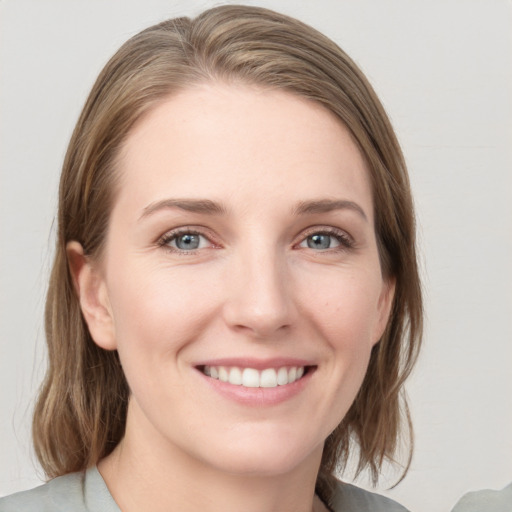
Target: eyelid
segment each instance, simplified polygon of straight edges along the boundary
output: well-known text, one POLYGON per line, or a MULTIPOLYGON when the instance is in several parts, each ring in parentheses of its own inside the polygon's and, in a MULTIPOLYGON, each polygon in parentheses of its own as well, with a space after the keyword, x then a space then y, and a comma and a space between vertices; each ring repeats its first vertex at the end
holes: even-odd
POLYGON ((206 228, 199 226, 181 226, 167 231, 157 239, 156 244, 161 247, 178 254, 193 254, 208 248, 217 248, 221 245, 214 239, 216 238, 211 231, 206 228), (200 236, 208 240, 210 247, 198 249, 186 250, 175 248, 168 245, 170 242, 180 236, 186 234, 190 234, 200 236))
MULTIPOLYGON (((156 240, 156 244, 160 247, 166 248, 171 252, 182 254, 192 254, 210 248, 220 248, 221 245, 216 236, 209 229, 202 226, 191 226, 187 225, 174 228, 167 231, 156 240), (201 236, 208 240, 210 247, 190 250, 186 250, 170 247, 168 243, 183 234, 191 234, 201 236)), ((339 241, 340 245, 331 249, 327 249, 322 252, 350 250, 356 246, 354 238, 345 230, 333 226, 317 225, 306 228, 298 235, 297 240, 293 245, 295 249, 311 235, 318 234, 333 236, 339 241)))
POLYGON ((331 249, 327 249, 322 252, 336 251, 336 250, 340 251, 351 249, 355 247, 355 240, 347 231, 333 226, 317 225, 319 226, 312 226, 302 231, 300 235, 300 239, 293 246, 297 246, 310 236, 317 234, 327 235, 335 237, 340 242, 340 246, 331 249))

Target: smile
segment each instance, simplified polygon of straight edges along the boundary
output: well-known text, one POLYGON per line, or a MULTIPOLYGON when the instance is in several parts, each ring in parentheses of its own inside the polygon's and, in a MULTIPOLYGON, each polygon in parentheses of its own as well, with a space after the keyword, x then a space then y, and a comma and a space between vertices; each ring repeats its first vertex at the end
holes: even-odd
POLYGON ((306 367, 302 366, 297 366, 273 368, 267 368, 260 371, 256 369, 248 367, 248 368, 220 366, 214 366, 205 365, 201 369, 204 374, 214 379, 234 385, 250 388, 273 388, 290 384, 302 378, 306 371, 306 367))

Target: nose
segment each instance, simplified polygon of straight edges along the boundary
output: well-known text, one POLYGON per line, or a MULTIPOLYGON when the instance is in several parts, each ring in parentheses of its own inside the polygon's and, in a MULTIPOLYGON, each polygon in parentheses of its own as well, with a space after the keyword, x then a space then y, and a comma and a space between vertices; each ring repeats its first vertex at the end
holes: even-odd
POLYGON ((295 321, 297 314, 291 286, 292 285, 284 257, 279 258, 270 250, 240 256, 231 268, 226 289, 227 296, 224 306, 224 321, 233 329, 244 332, 256 339, 262 339, 280 335, 289 329, 295 321))

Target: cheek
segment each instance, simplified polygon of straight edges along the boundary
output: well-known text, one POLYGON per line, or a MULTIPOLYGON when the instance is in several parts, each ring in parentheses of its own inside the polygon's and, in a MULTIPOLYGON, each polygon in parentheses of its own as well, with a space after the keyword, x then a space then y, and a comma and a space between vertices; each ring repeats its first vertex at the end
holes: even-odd
POLYGON ((146 265, 133 265, 128 272, 119 265, 116 274, 112 274, 111 295, 111 304, 119 353, 137 352, 139 357, 159 357, 166 353, 174 353, 196 337, 204 324, 215 314, 215 302, 212 298, 211 290, 205 287, 200 275, 173 269, 163 269, 156 266, 150 268, 146 265), (128 274, 131 279, 122 278, 128 274))
MULTIPOLYGON (((338 270, 323 281, 325 292, 320 293, 320 287, 315 287, 316 292, 308 295, 310 318, 314 319, 315 331, 319 333, 326 347, 325 357, 323 361, 325 369, 325 391, 331 419, 328 423, 332 429, 338 424, 347 412, 356 396, 365 377, 375 339, 375 332, 379 316, 378 305, 382 282, 379 272, 356 271, 344 272, 338 270)), ((318 286, 323 282, 316 280, 318 286)))
POLYGON ((341 270, 337 269, 322 276, 318 275, 310 283, 306 283, 302 291, 303 301, 303 307, 307 308, 311 317, 315 317, 315 324, 333 349, 360 350, 371 349, 375 340, 373 339, 379 317, 379 300, 382 284, 379 272, 368 272, 363 269, 341 270))
POLYGON ((143 266, 138 267, 132 265, 129 273, 119 266, 117 276, 112 275, 111 302, 115 325, 117 348, 128 384, 140 407, 149 415, 157 413, 161 405, 169 402, 169 388, 182 397, 190 397, 185 402, 194 403, 190 390, 182 384, 186 369, 181 355, 188 347, 200 338, 205 329, 205 325, 215 316, 213 302, 201 282, 193 277, 192 273, 174 272, 170 269, 150 268, 143 266), (130 280, 120 278, 130 274, 130 280))

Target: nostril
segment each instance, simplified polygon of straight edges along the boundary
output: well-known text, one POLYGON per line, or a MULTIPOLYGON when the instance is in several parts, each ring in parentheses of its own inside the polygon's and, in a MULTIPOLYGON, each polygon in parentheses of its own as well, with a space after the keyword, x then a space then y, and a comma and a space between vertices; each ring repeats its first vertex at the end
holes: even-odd
POLYGON ((292 326, 291 322, 287 315, 267 314, 249 313, 243 318, 238 318, 238 323, 231 323, 231 328, 240 333, 251 333, 252 336, 259 339, 270 338, 277 336, 281 336, 289 331, 292 326))

